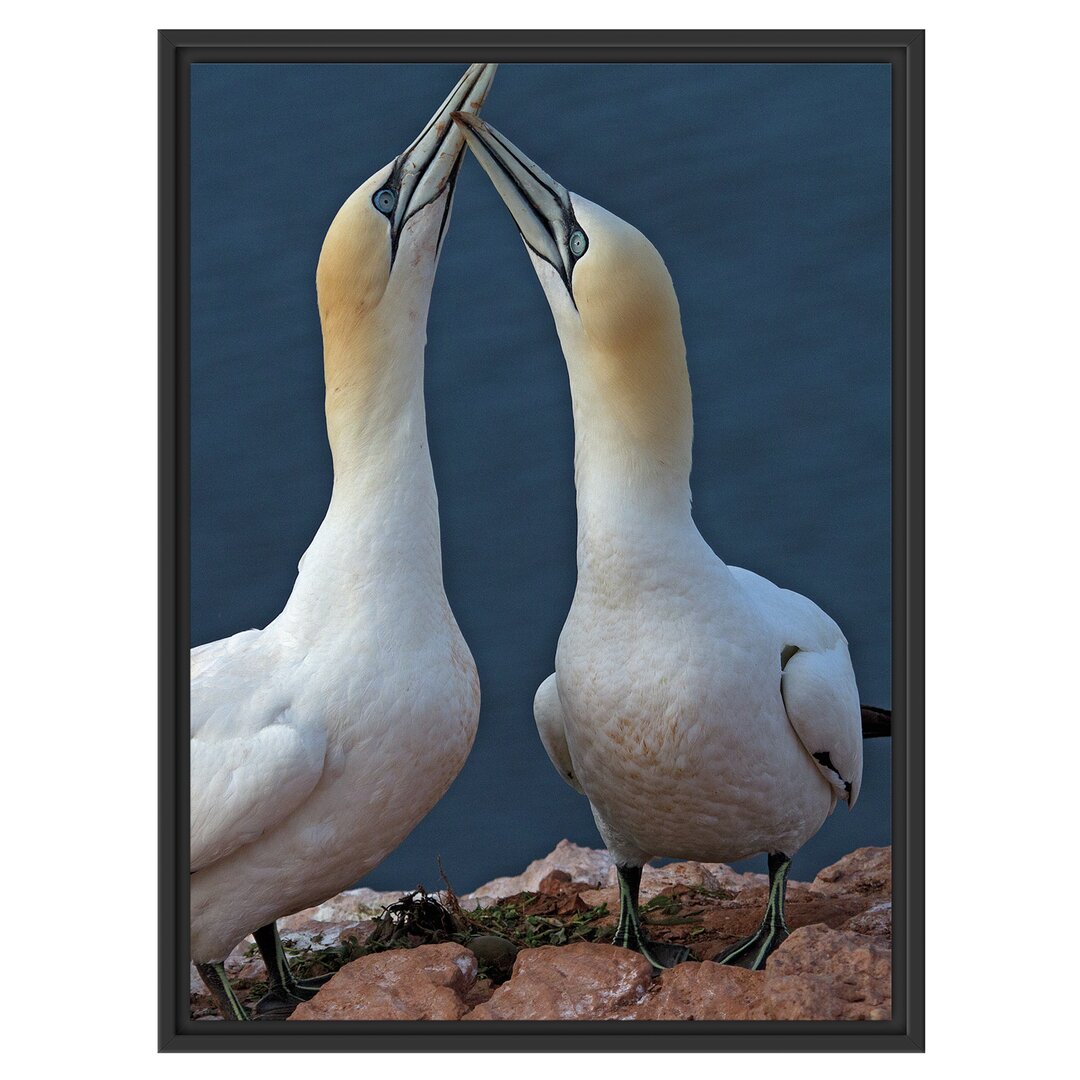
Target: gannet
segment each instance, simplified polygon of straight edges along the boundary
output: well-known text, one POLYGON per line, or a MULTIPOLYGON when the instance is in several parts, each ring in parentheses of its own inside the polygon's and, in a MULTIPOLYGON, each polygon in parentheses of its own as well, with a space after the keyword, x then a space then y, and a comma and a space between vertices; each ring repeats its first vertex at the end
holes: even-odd
POLYGON ((621 898, 616 943, 640 951, 658 968, 686 959, 687 951, 649 942, 642 933, 637 902, 642 867, 654 855, 726 863, 765 852, 768 856, 769 892, 765 914, 755 934, 724 952, 720 961, 758 969, 786 935, 784 900, 790 859, 820 827, 839 799, 854 806, 863 774, 860 702, 846 640, 836 623, 811 601, 746 570, 725 565, 700 535, 691 517, 691 394, 677 297, 662 257, 637 229, 559 184, 494 129, 473 115, 455 115, 469 145, 511 211, 551 308, 568 370, 574 412, 578 583, 557 647, 554 672, 538 689, 533 706, 537 728, 551 761, 569 784, 588 797, 600 833, 616 864, 621 898))
POLYGON ((343 204, 326 233, 315 276, 324 347, 325 411, 335 479, 327 515, 302 559, 286 608, 269 625, 191 650, 191 953, 224 1018, 248 1019, 226 979, 223 961, 240 940, 252 932, 266 963, 270 990, 257 1009, 261 1016, 282 1016, 315 989, 291 976, 276 930, 276 919, 321 902, 355 883, 397 846, 443 795, 466 760, 477 728, 480 696, 476 668, 444 594, 437 501, 426 434, 423 386, 427 312, 465 142, 450 120, 452 111, 479 109, 490 87, 496 64, 473 64, 412 145, 361 185, 343 204))

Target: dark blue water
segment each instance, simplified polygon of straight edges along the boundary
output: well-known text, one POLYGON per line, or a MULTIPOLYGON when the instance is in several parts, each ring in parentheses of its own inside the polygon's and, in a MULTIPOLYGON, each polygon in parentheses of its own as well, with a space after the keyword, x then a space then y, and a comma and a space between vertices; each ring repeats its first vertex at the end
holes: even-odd
MULTIPOLYGON (((839 621, 849 639, 864 702, 888 706, 890 699, 890 84, 885 65, 506 65, 499 72, 484 114, 562 183, 640 227, 664 255, 681 301, 695 406, 694 511, 701 532, 727 562, 753 569, 816 600, 839 621)), ((192 73, 192 644, 270 622, 289 596, 297 562, 323 517, 331 486, 313 272, 326 226, 347 194, 408 144, 457 79, 461 67, 442 65, 197 65, 192 73)), ((567 380, 550 313, 508 214, 474 160, 463 169, 431 308, 426 374, 430 438, 441 509, 447 593, 480 669, 484 708, 473 754, 448 796, 366 882, 377 889, 438 882, 437 854, 459 891, 521 868, 563 838, 599 846, 587 803, 560 780, 546 758, 530 716, 533 690, 552 671, 555 643, 572 596, 575 576, 571 414, 567 380)), ((806 876, 855 846, 890 841, 890 746, 869 742, 863 793, 854 812, 839 809, 796 859, 795 875, 806 876)))

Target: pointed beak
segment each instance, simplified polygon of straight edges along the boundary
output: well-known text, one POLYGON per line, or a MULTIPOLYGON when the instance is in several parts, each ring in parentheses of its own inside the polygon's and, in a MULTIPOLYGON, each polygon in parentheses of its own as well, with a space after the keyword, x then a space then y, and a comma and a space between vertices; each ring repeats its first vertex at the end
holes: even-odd
POLYGON ((525 243, 537 256, 554 266, 572 296, 571 279, 574 264, 581 253, 571 251, 571 237, 579 230, 569 192, 496 130, 472 113, 457 110, 453 115, 454 122, 463 133, 470 149, 486 172, 511 213, 525 243))
POLYGON ((398 196, 393 219, 393 229, 396 236, 409 218, 437 198, 448 188, 452 192, 464 151, 465 142, 463 136, 452 120, 452 114, 473 115, 480 110, 493 81, 498 64, 472 64, 414 142, 396 159, 388 184, 396 188, 398 196))

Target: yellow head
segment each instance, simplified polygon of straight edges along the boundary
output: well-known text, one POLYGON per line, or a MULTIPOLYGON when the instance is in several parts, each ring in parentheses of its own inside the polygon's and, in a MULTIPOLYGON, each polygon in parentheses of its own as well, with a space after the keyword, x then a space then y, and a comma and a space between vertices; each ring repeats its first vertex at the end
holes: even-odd
POLYGON ((417 138, 400 156, 365 181, 338 210, 324 240, 315 278, 323 332, 328 411, 332 442, 335 433, 331 406, 360 397, 365 405, 394 379, 394 362, 424 348, 428 307, 439 253, 449 220, 453 191, 464 151, 464 140, 450 118, 453 111, 478 111, 490 87, 496 64, 473 64, 417 138))

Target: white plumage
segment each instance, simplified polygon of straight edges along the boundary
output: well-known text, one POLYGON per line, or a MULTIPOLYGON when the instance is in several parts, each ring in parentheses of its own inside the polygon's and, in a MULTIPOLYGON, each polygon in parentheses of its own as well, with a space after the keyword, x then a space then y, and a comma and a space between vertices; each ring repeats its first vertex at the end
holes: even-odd
POLYGON ((726 863, 765 851, 796 852, 818 829, 838 798, 854 803, 861 777, 862 753, 859 699, 844 637, 831 619, 811 602, 743 569, 726 567, 699 539, 668 536, 654 546, 643 539, 609 554, 598 577, 588 557, 558 646, 555 672, 538 691, 535 713, 538 728, 553 763, 574 787, 588 795, 602 836, 617 863, 639 866, 655 855, 726 863), (837 772, 813 758, 826 753, 837 772))
POLYGON ((838 797, 853 805, 862 779, 862 737, 859 699, 846 641, 837 625, 817 605, 746 570, 726 566, 705 543, 692 520, 689 482, 692 433, 691 398, 677 298, 662 259, 643 234, 602 208, 568 191, 482 120, 457 117, 471 148, 512 212, 553 313, 569 375, 573 405, 578 523, 576 592, 556 649, 555 672, 537 690, 534 712, 541 739, 560 775, 589 798, 603 840, 625 873, 619 940, 649 952, 630 911, 642 865, 655 855, 720 862, 770 852, 777 917, 765 923, 750 958, 759 965, 782 932, 782 883, 790 857, 819 829, 838 797))
POLYGON ((324 241, 317 278, 325 357, 327 422, 335 469, 333 496, 325 519, 302 561, 288 603, 271 625, 191 650, 191 952, 204 965, 221 961, 242 937, 282 916, 319 902, 353 884, 397 846, 445 792, 467 758, 478 720, 479 689, 475 666, 448 604, 443 587, 437 501, 427 443, 423 390, 427 310, 463 142, 449 120, 453 109, 478 109, 491 83, 495 65, 473 65, 412 146, 361 186, 341 208, 324 241))

